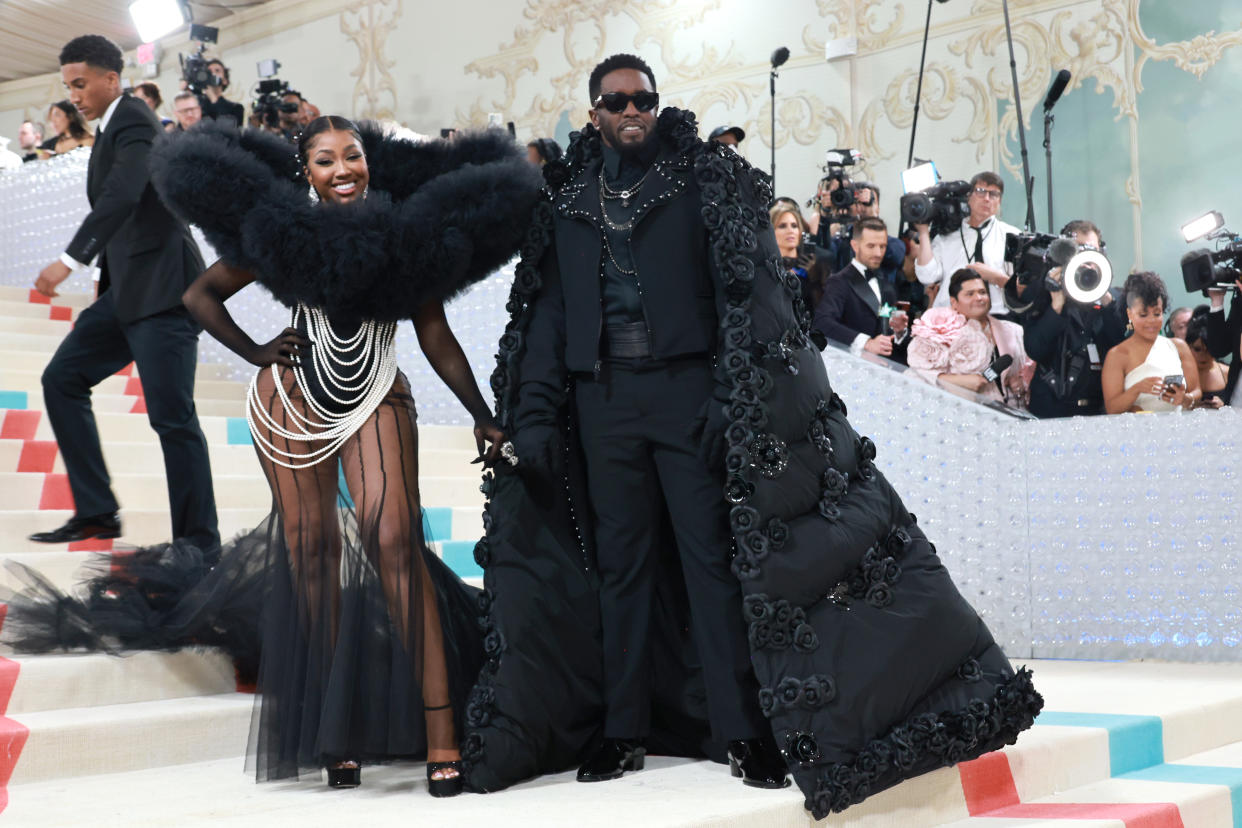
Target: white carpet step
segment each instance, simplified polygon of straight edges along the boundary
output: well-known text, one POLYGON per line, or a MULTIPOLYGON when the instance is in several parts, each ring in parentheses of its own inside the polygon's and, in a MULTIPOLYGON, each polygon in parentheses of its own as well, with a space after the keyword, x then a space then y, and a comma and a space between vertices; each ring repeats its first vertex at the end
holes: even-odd
MULTIPOLYGON (((168 502, 167 480, 164 474, 140 474, 118 473, 114 470, 112 477, 112 489, 123 507, 150 509, 158 508, 168 502)), ((213 476, 216 503, 221 508, 244 508, 260 503, 271 503, 270 490, 265 480, 257 474, 224 474, 214 471, 213 476)), ((0 473, 0 502, 9 510, 29 510, 39 508, 47 475, 39 473, 10 473, 0 473)))
MULTIPOLYGON (((4 539, 4 554, 33 554, 65 551, 66 545, 33 544, 25 540, 27 535, 39 531, 46 531, 59 527, 73 515, 70 510, 47 510, 0 511, 0 538, 4 539)), ((147 509, 122 509, 121 514, 123 536, 116 543, 134 546, 147 545, 168 541, 171 531, 171 519, 166 503, 161 508, 147 509)), ((221 537, 227 539, 244 530, 254 527, 270 513, 271 494, 263 502, 237 509, 217 509, 221 537)))
POLYGON ((46 318, 46 308, 44 318, 24 316, 10 317, 0 316, 0 332, 11 335, 36 336, 50 336, 62 339, 69 333, 73 326, 73 322, 66 320, 59 320, 46 318))
MULTIPOLYGON (((206 416, 232 417, 245 418, 245 404, 244 397, 228 398, 204 398, 195 396, 195 406, 199 418, 206 416)), ((141 412, 135 412, 135 407, 139 400, 138 396, 124 393, 110 394, 94 390, 91 396, 92 407, 95 413, 139 413, 145 420, 147 415, 141 412)), ((42 389, 38 388, 31 390, 25 390, 27 409, 46 412, 42 389)))
POLYGON ((86 653, 9 656, 20 671, 5 715, 21 720, 25 714, 61 709, 80 708, 233 693, 236 689, 235 671, 231 660, 217 651, 206 650, 176 652, 136 652, 120 657, 99 653, 86 653))
MULTIPOLYGON (((0 364, 7 368, 30 372, 41 372, 51 358, 63 337, 51 336, 30 336, 18 334, 0 334, 0 364)), ((196 379, 204 379, 214 381, 233 381, 233 368, 222 364, 199 362, 196 368, 196 379)))
POLYGON ((54 316, 62 316, 67 314, 71 319, 76 317, 82 308, 63 303, 58 297, 51 305, 32 303, 28 301, 14 301, 7 299, 0 299, 0 328, 7 328, 10 320, 29 319, 51 321, 54 316))
MULTIPOLYGON (((163 454, 157 441, 146 443, 104 443, 103 450, 105 461, 110 469, 136 473, 163 473, 165 469, 163 454)), ((209 456, 213 473, 262 475, 254 449, 247 445, 232 445, 208 444, 209 456)), ((21 467, 23 450, 30 451, 25 440, 0 438, 0 472, 17 472, 21 467)), ((58 450, 50 468, 51 473, 64 473, 63 456, 58 450)), ((32 462, 33 458, 28 457, 26 462, 32 462)), ((47 468, 45 463, 40 468, 47 468)))
MULTIPOLYGON (((29 304, 36 306, 48 307, 46 298, 40 297, 38 302, 32 302, 31 298, 33 294, 33 276, 30 286, 8 285, 0 285, 0 301, 29 304)), ((68 306, 78 308, 86 307, 95 300, 94 294, 86 292, 62 292, 57 297, 50 299, 51 304, 61 306, 68 306)))
MULTIPOLYGON (((195 389, 195 400, 214 399, 236 401, 244 401, 247 388, 247 383, 225 380, 216 380, 204 379, 196 376, 195 389)), ((9 365, 0 368, 0 390, 11 391, 42 392, 41 378, 43 369, 22 369, 9 365)), ((91 390, 93 395, 110 394, 125 394, 131 379, 129 375, 115 375, 105 379, 91 390)))
MULTIPOLYGON (((77 591, 82 582, 96 573, 84 567, 101 554, 124 554, 132 541, 108 551, 70 550, 64 545, 49 545, 30 542, 23 537, 10 539, 6 545, 7 551, 0 559, 5 565, 0 565, 0 587, 21 591, 27 586, 21 571, 6 564, 19 564, 36 572, 44 579, 62 591, 71 593, 77 591)), ((443 557, 442 542, 449 539, 429 541, 430 548, 443 557)), ((473 545, 479 535, 459 539, 473 545)), ((268 515, 265 511, 253 525, 268 515)), ((167 540, 168 533, 166 528, 162 540, 167 540)))
MULTIPOLYGON (((260 503, 271 504, 271 492, 265 479, 259 474, 228 474, 213 469, 214 493, 218 509, 246 508, 260 503)), ((168 503, 167 479, 163 473, 132 474, 112 473, 112 489, 123 508, 155 509, 168 503)), ((471 503, 482 507, 483 497, 479 490, 479 480, 472 478, 420 475, 420 491, 423 507, 464 507, 471 503)), ((0 503, 12 511, 39 509, 41 503, 46 503, 44 491, 47 475, 39 473, 10 473, 0 473, 0 503)))
MULTIPOLYGON (((145 414, 99 412, 96 417, 101 440, 105 443, 158 443, 158 438, 152 430, 145 414)), ((420 425, 418 429, 420 445, 441 450, 471 451, 478 455, 471 429, 463 426, 420 425)), ((231 444, 250 444, 249 432, 245 420, 239 417, 200 416, 200 425, 208 443, 231 444)), ((37 421, 31 433, 19 435, 24 439, 49 440, 54 439, 50 424, 44 412, 20 410, 16 419, 25 419, 37 414, 37 421)), ((6 420, 15 410, 0 408, 0 419, 5 436, 11 436, 6 420)))
MULTIPOLYGON (((140 770, 234 756, 238 765, 245 749, 254 696, 248 694, 228 693, 224 694, 111 705, 72 708, 30 713, 0 721, 0 725, 10 728, 15 725, 27 728, 29 735, 9 785, 98 774, 140 770)), ((184 796, 186 784, 166 792, 175 797, 184 796)), ((79 815, 80 824, 94 823, 89 815, 79 815)), ((145 808, 140 799, 129 799, 132 807, 145 808)), ((147 793, 154 795, 159 791, 151 787, 147 793)), ((78 805, 88 807, 81 799, 78 805)))

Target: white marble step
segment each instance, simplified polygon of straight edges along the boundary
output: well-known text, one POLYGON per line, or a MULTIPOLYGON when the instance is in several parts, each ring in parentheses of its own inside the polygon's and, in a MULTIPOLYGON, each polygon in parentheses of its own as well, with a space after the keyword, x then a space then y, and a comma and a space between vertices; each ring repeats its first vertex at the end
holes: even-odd
MULTIPOLYGON (((30 286, 0 285, 0 301, 47 306, 45 301, 37 302, 30 301, 33 289, 33 278, 30 286)), ((95 297, 92 293, 80 292, 61 292, 60 295, 50 300, 52 304, 79 308, 85 307, 94 301, 95 297)))
POLYGON ((5 716, 20 719, 26 714, 61 709, 80 708, 232 693, 237 689, 233 663, 219 651, 187 650, 176 652, 134 652, 121 657, 100 653, 28 655, 9 655, 20 671, 5 716))
MULTIPOLYGON (((213 399, 235 401, 244 401, 247 388, 246 383, 227 380, 209 380, 196 375, 195 390, 195 400, 213 399)), ((0 366, 0 390, 9 391, 42 392, 42 368, 38 369, 23 370, 10 365, 0 366)), ((110 394, 119 395, 126 394, 131 377, 127 375, 108 377, 92 389, 93 395, 110 394)))
MULTIPOLYGON (((229 693, 130 703, 69 708, 27 713, 0 721, 0 728, 11 729, 14 723, 28 729, 28 737, 10 781, 10 785, 99 774, 149 769, 226 757, 240 757, 244 755, 253 700, 251 694, 229 693)), ((80 824, 92 824, 89 816, 79 814, 80 824)), ((142 809, 141 799, 131 800, 131 806, 142 809)))

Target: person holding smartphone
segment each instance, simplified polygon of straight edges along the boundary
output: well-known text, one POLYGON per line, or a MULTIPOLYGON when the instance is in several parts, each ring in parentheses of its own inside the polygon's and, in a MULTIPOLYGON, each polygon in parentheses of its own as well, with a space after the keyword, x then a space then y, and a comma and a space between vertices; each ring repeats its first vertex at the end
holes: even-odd
POLYGON ((1168 301, 1167 289, 1159 276, 1151 272, 1136 272, 1127 277, 1124 289, 1126 311, 1132 335, 1127 340, 1110 350, 1103 364, 1102 382, 1106 413, 1171 411, 1177 408, 1192 408, 1200 398, 1199 378, 1194 356, 1184 341, 1165 337, 1160 334, 1168 301))

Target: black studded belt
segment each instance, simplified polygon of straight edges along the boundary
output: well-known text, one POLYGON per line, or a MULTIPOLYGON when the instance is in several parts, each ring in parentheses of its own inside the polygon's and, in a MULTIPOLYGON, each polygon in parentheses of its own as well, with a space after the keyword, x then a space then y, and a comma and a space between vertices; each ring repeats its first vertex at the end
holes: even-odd
POLYGON ((651 349, 649 335, 645 322, 636 322, 614 325, 606 325, 604 332, 603 348, 605 357, 620 359, 646 358, 651 356, 651 349))

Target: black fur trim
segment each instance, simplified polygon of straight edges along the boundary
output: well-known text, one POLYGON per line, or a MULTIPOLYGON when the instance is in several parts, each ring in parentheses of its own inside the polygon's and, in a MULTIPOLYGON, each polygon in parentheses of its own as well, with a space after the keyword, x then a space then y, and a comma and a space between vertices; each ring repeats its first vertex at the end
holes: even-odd
POLYGON ((268 133, 207 122, 186 133, 160 136, 151 155, 152 180, 165 203, 184 220, 198 225, 225 261, 253 272, 278 301, 290 306, 300 302, 345 316, 391 322, 412 317, 428 300, 446 301, 496 270, 517 252, 538 194, 539 176, 506 133, 496 130, 465 134, 454 142, 434 141, 421 144, 385 136, 374 124, 359 125, 372 176, 366 201, 348 205, 313 205, 293 147, 268 133))

